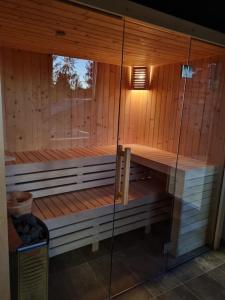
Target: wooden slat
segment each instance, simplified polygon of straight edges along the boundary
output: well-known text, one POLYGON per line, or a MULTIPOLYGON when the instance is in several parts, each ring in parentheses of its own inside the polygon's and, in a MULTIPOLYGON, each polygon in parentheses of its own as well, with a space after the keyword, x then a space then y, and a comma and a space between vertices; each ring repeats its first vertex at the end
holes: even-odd
MULTIPOLYGON (((73 212, 68 210, 68 205, 69 205, 71 209, 72 205, 68 204, 68 203, 66 199, 70 199, 70 202, 73 202, 73 206, 78 206, 78 211, 82 212, 81 211, 103 206, 102 202, 97 200, 100 198, 103 199, 109 199, 103 204, 106 205, 113 205, 114 201, 114 186, 106 186, 104 187, 97 187, 93 189, 80 191, 64 194, 52 197, 52 196, 45 197, 34 200, 34 203, 40 203, 44 202, 45 204, 41 206, 40 210, 43 214, 42 219, 47 219, 46 214, 50 212, 48 211, 53 205, 57 205, 57 214, 62 216, 66 214, 70 214, 73 212), (50 203, 49 199, 53 200, 50 203), (77 203, 83 203, 81 205, 77 203)), ((129 199, 132 200, 139 198, 142 198, 146 196, 154 198, 160 190, 161 186, 156 184, 155 180, 143 182, 130 182, 131 187, 131 191, 136 189, 139 185, 139 194, 131 192, 129 199), (153 189, 150 188, 152 185, 153 189)), ((53 216, 49 217, 50 219, 55 217, 53 216)), ((52 211, 56 208, 53 208, 52 211)))
MULTIPOLYGON (((131 147, 132 161, 137 163, 142 164, 148 167, 158 169, 163 172, 168 173, 172 169, 176 167, 176 161, 177 157, 175 153, 170 152, 142 145, 126 144, 125 147, 131 147)), ((31 172, 36 172, 40 171, 44 168, 46 170, 51 170, 54 165, 56 168, 65 167, 67 161, 68 168, 70 167, 82 165, 82 163, 88 164, 88 158, 91 162, 92 158, 87 157, 82 159, 76 160, 64 160, 56 162, 49 164, 41 164, 40 162, 35 164, 30 164, 23 165, 17 168, 14 166, 7 166, 7 175, 15 174, 15 170, 19 169, 17 174, 21 174, 31 172)), ((208 165, 207 162, 179 155, 178 160, 178 164, 177 166, 179 170, 187 172, 205 172, 207 168, 212 174, 216 171, 213 165, 208 165)), ((115 161, 115 156, 109 156, 115 152, 115 146, 106 146, 101 148, 94 148, 90 147, 89 149, 93 151, 93 156, 97 156, 97 161, 98 159, 100 164, 104 162, 109 163, 115 161), (104 149, 104 154, 108 154, 108 156, 104 156, 99 156, 98 150, 104 149)), ((76 152, 79 152, 79 148, 73 148, 74 158, 78 157, 76 152)), ((61 159, 57 156, 54 158, 49 157, 50 162, 52 160, 61 159)), ((195 175, 190 173, 190 177, 195 175)))
POLYGON ((82 167, 85 165, 91 166, 91 165, 95 166, 96 165, 111 163, 115 163, 116 159, 115 155, 110 155, 111 151, 110 147, 109 150, 109 155, 100 156, 100 155, 90 157, 88 156, 77 159, 78 158, 75 153, 74 158, 75 159, 62 160, 58 160, 54 159, 53 161, 34 163, 28 163, 17 165, 11 165, 13 166, 8 165, 6 168, 7 176, 32 173, 37 172, 44 171, 48 171, 65 168, 82 167))

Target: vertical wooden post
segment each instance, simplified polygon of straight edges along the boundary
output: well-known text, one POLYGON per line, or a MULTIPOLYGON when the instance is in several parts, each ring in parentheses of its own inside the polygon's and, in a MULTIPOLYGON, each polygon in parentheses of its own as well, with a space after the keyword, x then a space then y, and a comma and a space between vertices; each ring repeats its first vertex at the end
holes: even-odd
POLYGON ((125 148, 124 155, 124 172, 122 188, 123 194, 123 204, 126 205, 128 204, 129 191, 130 169, 131 150, 130 148, 125 148))
POLYGON ((123 147, 122 145, 118 145, 117 149, 117 153, 116 170, 116 180, 115 187, 116 199, 119 199, 121 196, 121 184, 122 168, 122 163, 123 159, 122 155, 121 155, 123 151, 123 147))
POLYGON ((5 172, 4 149, 4 144, 3 121, 3 110, 2 87, 2 53, 0 48, 0 294, 1 299, 10 300, 10 295, 9 272, 9 266, 8 243, 8 234, 7 215, 6 200, 5 177, 5 172))

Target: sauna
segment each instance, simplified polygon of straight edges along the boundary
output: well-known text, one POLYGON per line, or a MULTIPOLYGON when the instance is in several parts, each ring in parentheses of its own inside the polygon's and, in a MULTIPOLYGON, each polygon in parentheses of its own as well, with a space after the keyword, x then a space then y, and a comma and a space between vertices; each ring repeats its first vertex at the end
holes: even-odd
MULTIPOLYGON (((170 264, 190 254, 212 245, 223 173, 225 139, 224 135, 225 121, 224 91, 225 83, 225 52, 224 48, 172 31, 126 17, 115 16, 78 5, 69 5, 58 0, 42 6, 42 1, 13 1, 2 1, 0 19, 0 64, 3 110, 6 188, 8 193, 15 191, 30 191, 33 196, 33 214, 45 222, 50 232, 49 255, 53 263, 58 257, 86 249, 91 257, 100 256, 107 242, 113 238, 114 250, 112 265, 116 270, 123 262, 123 257, 127 257, 129 267, 140 282, 161 272, 170 264), (119 258, 122 245, 127 249, 119 258)), ((116 294, 137 283, 131 280, 114 289, 112 293, 116 294)), ((107 254, 111 257, 113 251, 109 246, 107 254)))

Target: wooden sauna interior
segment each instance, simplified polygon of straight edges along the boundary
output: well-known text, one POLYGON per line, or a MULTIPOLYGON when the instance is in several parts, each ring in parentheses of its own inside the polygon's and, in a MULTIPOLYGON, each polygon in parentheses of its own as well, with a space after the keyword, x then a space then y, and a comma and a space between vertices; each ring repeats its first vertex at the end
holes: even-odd
MULTIPOLYGON (((1 2, 0 24, 1 66, 4 112, 4 124, 7 176, 23 173, 23 166, 34 164, 52 161, 58 161, 105 155, 115 155, 118 133, 118 143, 124 145, 132 145, 134 151, 146 153, 149 146, 159 151, 167 151, 174 160, 178 151, 180 156, 187 158, 186 164, 216 165, 220 164, 224 149, 224 137, 220 129, 224 122, 223 116, 225 107, 222 103, 225 83, 224 49, 195 40, 190 41, 190 37, 162 29, 129 19, 124 20, 80 7, 72 6, 56 1, 42 6, 40 1, 24 1, 20 4, 16 0, 1 2), (94 74, 91 87, 72 89, 67 78, 62 78, 57 84, 53 84, 53 55, 89 60, 93 62, 94 74), (132 66, 147 66, 150 74, 150 81, 148 90, 132 90, 130 83, 132 66), (189 80, 181 77, 181 66, 188 63, 193 69, 193 78, 189 80), (12 171, 12 166, 16 166, 17 173, 12 171)), ((49 199, 47 194, 40 194, 47 199, 42 204, 37 200, 35 210, 43 218, 41 211, 49 199)), ((46 208, 44 219, 52 218, 52 214, 59 215, 58 208, 52 213, 51 209, 46 208)), ((66 206, 61 214, 67 215, 69 210, 66 206)), ((52 222, 49 226, 50 230, 58 224, 52 222)), ((42 172, 38 164, 34 172, 42 172)), ((102 199, 101 204, 107 203, 107 199, 102 199)), ((138 193, 134 185, 132 193, 138 193)), ((63 166, 56 165, 54 171, 63 166)), ((101 193, 95 188, 96 195, 101 193)), ((59 202, 61 196, 56 196, 59 202)))
MULTIPOLYGON (((116 144, 119 100, 121 104, 119 143, 143 144, 172 152, 177 152, 180 118, 185 80, 181 78, 181 64, 187 63, 190 43, 189 38, 177 33, 165 32, 160 29, 130 20, 126 20, 125 29, 124 45, 122 45, 123 21, 119 19, 53 1, 50 7, 41 7, 41 1, 31 4, 27 1, 20 5, 13 1, 5 1, 1 6, 1 67, 3 86, 5 117, 5 150, 16 152, 49 149, 60 149, 74 147, 112 145, 116 144), (97 63, 97 72, 94 97, 89 101, 81 101, 86 98, 75 94, 64 81, 52 89, 52 54, 92 60, 97 63), (135 91, 130 88, 130 67, 138 65, 148 66, 151 70, 149 90, 135 91), (123 67, 121 84, 122 92, 120 100, 120 68, 122 61, 122 47, 123 51, 123 67), (78 135, 80 130, 89 135, 83 139, 71 139, 78 135), (10 10, 13 17, 10 23, 7 19, 10 10), (46 21, 50 8, 54 13, 46 21), (23 16, 23 23, 18 20, 19 13, 23 16), (40 13, 34 14, 32 9, 36 9, 40 13), (60 25, 54 23, 57 18, 60 25), (29 31, 24 27, 30 25, 29 31), (27 18, 29 13, 33 18, 27 18), (82 22, 82 28, 77 26, 82 22)), ((220 56, 225 50, 193 40, 190 53, 190 63, 199 76, 193 76, 193 80, 187 82, 185 98, 185 118, 184 122, 185 133, 180 146, 180 154, 196 158, 207 159, 213 123, 214 113, 211 109, 213 103, 217 102, 223 83, 220 78, 224 71, 224 66, 220 56)))

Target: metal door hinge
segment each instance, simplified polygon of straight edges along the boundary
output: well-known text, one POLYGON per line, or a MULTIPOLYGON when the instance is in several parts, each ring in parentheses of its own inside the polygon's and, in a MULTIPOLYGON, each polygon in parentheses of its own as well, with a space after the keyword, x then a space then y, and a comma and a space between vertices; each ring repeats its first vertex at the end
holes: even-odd
POLYGON ((193 70, 192 66, 188 65, 182 65, 181 70, 181 77, 184 78, 188 78, 188 79, 193 77, 193 70))

